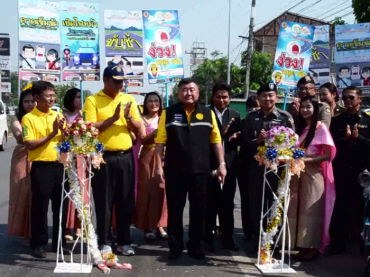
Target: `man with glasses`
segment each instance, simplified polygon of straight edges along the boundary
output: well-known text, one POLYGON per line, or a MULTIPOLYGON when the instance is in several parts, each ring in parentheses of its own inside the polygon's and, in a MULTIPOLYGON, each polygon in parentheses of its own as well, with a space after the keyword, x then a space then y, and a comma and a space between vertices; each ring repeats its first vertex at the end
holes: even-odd
MULTIPOLYGON (((293 102, 288 106, 287 110, 293 117, 295 124, 297 124, 297 121, 299 117, 299 113, 300 103, 301 99, 308 95, 314 96, 316 94, 315 89, 315 83, 313 79, 309 76, 307 75, 299 80, 297 84, 298 92, 298 98, 294 98, 293 102)), ((323 103, 319 103, 320 106, 319 111, 319 115, 318 120, 322 122, 327 126, 329 127, 331 122, 331 112, 330 108, 328 104, 321 102, 323 103)))
POLYGON ((329 251, 333 254, 338 254, 342 253, 351 234, 353 234, 352 239, 359 240, 363 225, 363 215, 364 205, 363 190, 357 181, 358 175, 368 168, 370 148, 370 111, 361 111, 360 106, 362 93, 360 88, 349 86, 342 92, 342 97, 346 110, 333 119, 330 129, 333 138, 337 149, 337 153, 333 163, 336 193, 336 200, 330 228, 331 244, 329 251))

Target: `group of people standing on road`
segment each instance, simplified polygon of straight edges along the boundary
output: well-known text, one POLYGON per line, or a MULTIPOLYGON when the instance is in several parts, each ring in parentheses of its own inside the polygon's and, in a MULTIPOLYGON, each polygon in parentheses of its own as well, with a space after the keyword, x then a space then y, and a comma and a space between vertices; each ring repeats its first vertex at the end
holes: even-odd
MULTIPOLYGON (((21 93, 18 112, 12 124, 13 134, 18 144, 13 153, 11 174, 8 235, 23 237, 25 246, 31 245, 36 258, 46 258, 45 247, 48 241, 47 214, 50 199, 52 200, 53 222, 52 250, 56 251, 59 222, 59 207, 63 204, 63 244, 81 234, 79 222, 73 204, 65 200, 61 203, 63 167, 57 160, 56 144, 61 140, 66 124, 80 118, 91 122, 99 131, 98 139, 105 146, 104 161, 99 171, 94 169, 92 185, 97 224, 96 228, 100 249, 111 252, 113 237, 117 245, 116 250, 124 255, 134 255, 130 232, 131 224, 143 231, 146 240, 169 239, 169 259, 179 259, 185 247, 183 236, 183 211, 188 197, 189 203, 189 240, 186 244, 189 256, 196 259, 205 259, 204 250, 214 252, 214 238, 218 232, 224 249, 238 251, 239 247, 234 240, 234 200, 237 184, 240 190, 243 232, 246 240, 252 240, 253 252, 258 252, 261 212, 268 209, 262 206, 262 186, 264 171, 254 157, 258 146, 264 145, 267 131, 274 126, 290 127, 300 136, 297 146, 306 150, 306 169, 299 178, 293 177, 291 183, 291 205, 288 213, 293 245, 299 248, 298 258, 306 261, 315 259, 330 243, 330 253, 337 254, 343 252, 349 239, 359 239, 362 227, 363 201, 361 187, 356 184, 358 175, 369 166, 370 134, 370 112, 360 110, 361 89, 348 86, 342 93, 343 106, 339 105, 336 87, 328 82, 319 88, 320 103, 315 94, 315 84, 310 76, 303 77, 298 83, 298 98, 284 111, 275 107, 278 96, 277 87, 273 84, 264 85, 246 101, 247 116, 242 119, 237 111, 229 108, 231 87, 225 83, 215 84, 212 93, 212 104, 209 109, 199 103, 199 86, 192 79, 182 79, 178 85, 179 102, 163 110, 160 96, 155 91, 147 94, 141 112, 132 96, 121 92, 124 76, 119 65, 111 64, 103 72, 104 89, 86 99, 82 107, 79 89, 72 89, 65 95, 63 115, 51 110, 55 100, 55 87, 50 83, 42 81, 34 82, 21 93)), ((272 189, 277 190, 278 178, 273 173, 266 176, 272 189)), ((266 203, 272 203, 273 195, 266 192, 266 203)), ((82 170, 77 173, 83 177, 82 170)))

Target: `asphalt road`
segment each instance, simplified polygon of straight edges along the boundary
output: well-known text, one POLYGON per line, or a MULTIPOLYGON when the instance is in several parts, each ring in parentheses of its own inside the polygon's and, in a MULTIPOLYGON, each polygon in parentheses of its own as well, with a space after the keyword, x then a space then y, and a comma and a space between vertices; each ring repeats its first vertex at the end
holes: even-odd
MULTIPOLYGON (((156 241, 149 243, 144 240, 142 232, 132 228, 132 237, 135 244, 136 256, 132 257, 125 257, 119 256, 120 261, 133 264, 133 270, 124 270, 112 269, 111 276, 134 276, 145 277, 154 276, 167 277, 193 276, 191 277, 262 276, 254 266, 255 261, 255 255, 247 255, 251 245, 243 240, 240 217, 240 201, 238 193, 235 200, 236 205, 235 214, 235 241, 244 249, 238 252, 231 252, 223 250, 218 240, 216 242, 216 254, 208 255, 206 261, 195 261, 189 258, 185 253, 179 261, 169 262, 167 258, 167 243, 162 241, 156 241)), ((31 256, 31 250, 22 246, 22 239, 7 237, 7 230, 10 161, 13 149, 15 145, 14 139, 9 139, 8 148, 5 152, 0 152, 0 272, 0 277, 17 277, 54 276, 53 271, 55 267, 56 255, 50 252, 51 248, 47 247, 48 255, 46 260, 37 260, 31 256)), ((357 245, 351 245, 346 254, 337 256, 323 255, 316 261, 302 264, 292 260, 292 266, 297 272, 296 276, 341 277, 362 277, 366 260, 365 256, 359 254, 359 249, 357 245)), ((100 276, 104 274, 94 267, 90 276, 100 276)), ((188 213, 186 207, 184 215, 184 224, 188 225, 188 213)), ((79 254, 73 256, 75 260, 79 260, 79 254)), ((285 276, 283 275, 269 275, 273 276, 285 276)), ((49 224, 51 223, 49 213, 49 224)), ((188 234, 185 229, 185 236, 188 234)), ((69 261, 69 255, 66 260, 69 261)))

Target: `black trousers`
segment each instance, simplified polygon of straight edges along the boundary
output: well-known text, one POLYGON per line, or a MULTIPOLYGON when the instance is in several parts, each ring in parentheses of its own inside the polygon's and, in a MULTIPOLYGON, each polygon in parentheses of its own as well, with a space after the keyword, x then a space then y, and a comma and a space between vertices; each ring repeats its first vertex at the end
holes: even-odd
POLYGON ((220 230, 222 234, 222 238, 225 243, 227 240, 231 240, 233 235, 234 229, 234 200, 236 189, 236 171, 233 169, 227 169, 227 173, 224 185, 222 189, 219 182, 217 177, 211 177, 209 189, 207 195, 206 220, 206 224, 205 231, 206 233, 205 240, 210 241, 209 242, 213 240, 213 236, 212 232, 215 228, 216 224, 216 219, 217 215, 219 216, 220 230))
POLYGON ((116 206, 117 230, 117 241, 118 245, 127 245, 131 244, 130 228, 133 216, 134 200, 135 174, 135 166, 132 151, 125 152, 112 152, 106 151, 103 157, 106 164, 102 164, 100 170, 94 170, 94 176, 92 180, 93 195, 94 199, 97 223, 97 233, 99 240, 99 244, 108 244, 108 236, 110 231, 113 207, 116 206))
POLYGON ((204 174, 176 175, 169 172, 165 172, 166 184, 166 192, 168 211, 168 224, 167 228, 169 236, 169 245, 170 251, 176 253, 180 252, 184 249, 183 234, 183 212, 186 202, 187 194, 190 206, 189 215, 189 238, 193 246, 200 246, 200 243, 203 238, 204 224, 204 220, 206 197, 207 190, 210 177, 210 173, 204 174))
POLYGON ((360 173, 362 173, 364 168, 363 169, 357 168, 341 168, 334 164, 334 174, 335 180, 336 198, 330 228, 331 245, 344 248, 349 238, 349 234, 351 233, 359 236, 362 231, 364 223, 364 206, 363 187, 360 186, 357 180, 360 173))
MULTIPOLYGON (((53 224, 52 241, 53 249, 57 248, 59 225, 59 215, 61 204, 62 190, 62 186, 64 170, 63 165, 57 162, 38 162, 36 161, 32 163, 31 172, 31 189, 32 193, 31 212, 31 247, 44 246, 48 244, 48 226, 47 217, 50 198, 52 202, 53 224)), ((63 201, 62 228, 62 242, 65 244, 64 234, 66 225, 69 199, 68 198, 63 201)), ((70 189, 67 181, 64 185, 66 190, 70 189)))
MULTIPOLYGON (((257 246, 259 242, 260 230, 261 211, 262 205, 263 184, 264 178, 264 166, 259 166, 257 162, 253 161, 250 166, 249 177, 249 200, 251 215, 251 219, 253 230, 253 242, 254 246, 257 246)), ((265 190, 264 201, 264 214, 271 205, 272 205, 273 201, 273 195, 270 189, 266 184, 265 190)), ((279 178, 275 174, 270 172, 267 176, 267 179, 273 190, 276 193, 279 178)), ((267 218, 263 223, 263 227, 265 228, 267 223, 267 218)), ((282 169, 279 169, 277 174, 280 176, 282 169)))
POLYGON ((250 237, 253 233, 253 229, 251 217, 251 213, 249 199, 249 180, 248 176, 249 170, 249 161, 248 164, 241 164, 239 165, 239 169, 237 177, 239 190, 240 191, 241 205, 241 212, 242 224, 243 232, 246 237, 250 237))

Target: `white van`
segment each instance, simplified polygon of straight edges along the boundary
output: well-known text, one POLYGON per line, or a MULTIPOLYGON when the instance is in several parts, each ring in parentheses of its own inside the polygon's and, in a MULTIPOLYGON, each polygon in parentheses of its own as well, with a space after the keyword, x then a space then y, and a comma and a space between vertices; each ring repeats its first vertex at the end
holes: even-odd
POLYGON ((6 107, 4 103, 0 99, 0 151, 5 151, 6 147, 7 147, 8 135, 8 125, 7 120, 6 107))

